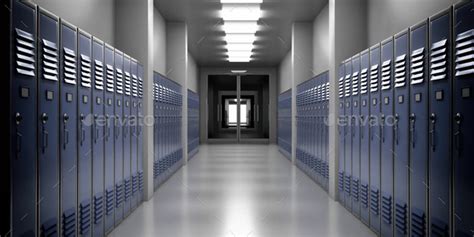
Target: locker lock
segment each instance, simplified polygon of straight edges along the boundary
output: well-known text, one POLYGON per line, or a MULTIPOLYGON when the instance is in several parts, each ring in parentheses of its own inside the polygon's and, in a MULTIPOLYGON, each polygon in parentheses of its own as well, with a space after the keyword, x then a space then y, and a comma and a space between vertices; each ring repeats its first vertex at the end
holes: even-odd
POLYGON ((46 124, 46 123, 48 120, 48 115, 45 113, 43 113, 41 117, 42 123, 45 124, 46 124))
POLYGON ((63 116, 63 119, 64 123, 67 123, 68 119, 69 121, 69 116, 66 112, 63 116))
POLYGON ((83 121, 84 121, 85 117, 84 114, 80 114, 80 120, 83 121))
POLYGON ((436 123, 436 116, 433 112, 430 116, 430 119, 433 124, 436 123))
POLYGON ((411 121, 414 121, 416 118, 415 114, 412 113, 409 117, 411 121))
POLYGON ((462 115, 459 113, 456 114, 454 119, 457 124, 460 124, 462 120, 462 115))
POLYGON ((20 113, 16 113, 15 116, 15 120, 17 125, 19 125, 21 122, 23 118, 21 114, 20 113))

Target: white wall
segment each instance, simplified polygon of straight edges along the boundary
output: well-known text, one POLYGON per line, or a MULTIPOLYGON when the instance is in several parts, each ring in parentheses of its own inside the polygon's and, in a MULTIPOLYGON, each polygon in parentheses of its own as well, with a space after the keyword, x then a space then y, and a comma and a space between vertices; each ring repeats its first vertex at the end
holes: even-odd
POLYGON ((194 59, 191 54, 188 53, 188 79, 187 77, 188 83, 188 89, 192 90, 194 92, 198 92, 198 84, 199 70, 195 60, 194 59))
POLYGON ((446 9, 457 2, 456 0, 415 0, 417 1, 409 0, 368 0, 368 44, 373 45, 384 40, 385 39, 433 15, 442 10, 446 9))
POLYGON ((278 92, 281 93, 291 88, 292 86, 292 81, 291 77, 292 73, 291 56, 292 55, 290 50, 281 62, 278 68, 278 92))
POLYGON ((186 80, 187 76, 187 60, 188 56, 187 39, 187 28, 186 23, 182 22, 168 22, 166 25, 166 73, 165 75, 169 78, 177 82, 181 85, 185 87, 186 80))
POLYGON ((153 7, 154 15, 153 13, 154 18, 153 23, 154 21, 154 28, 153 32, 154 38, 153 37, 154 46, 153 51, 154 61, 154 65, 153 70, 162 74, 166 74, 166 42, 167 44, 166 37, 166 22, 156 7, 153 7))
POLYGON ((318 75, 328 70, 329 68, 329 56, 330 52, 329 43, 329 5, 326 5, 320 12, 313 22, 313 71, 314 75, 318 75))
POLYGON ((99 0, 101 1, 93 0, 33 0, 33 2, 63 19, 71 23, 111 45, 115 45, 114 34, 114 24, 115 26, 114 17, 114 0, 99 0))

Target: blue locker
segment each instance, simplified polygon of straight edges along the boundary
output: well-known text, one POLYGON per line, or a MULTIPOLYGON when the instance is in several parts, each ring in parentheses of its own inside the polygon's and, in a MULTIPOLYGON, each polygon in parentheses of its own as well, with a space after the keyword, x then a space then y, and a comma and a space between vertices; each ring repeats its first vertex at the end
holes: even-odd
POLYGON ((59 220, 58 216, 59 210, 59 146, 59 83, 59 18, 38 7, 38 28, 39 52, 38 56, 39 68, 38 72, 40 76, 38 83, 38 140, 39 144, 38 149, 38 204, 40 235, 55 235, 59 233, 59 220))
MULTIPOLYGON (((12 0, 9 5, 11 13, 11 28, 6 29, 11 36, 10 54, 11 68, 9 72, 11 89, 10 120, 10 167, 4 167, 11 172, 10 181, 4 182, 10 185, 10 196, 6 197, 11 199, 8 207, 10 211, 6 215, 8 219, 4 220, 5 228, 0 235, 10 232, 10 236, 37 236, 36 219, 37 214, 36 203, 36 186, 37 168, 36 163, 38 146, 37 145, 37 88, 38 73, 37 68, 37 34, 36 30, 37 14, 36 6, 26 2, 12 0), (5 222, 11 220, 10 224, 5 222)), ((9 17, 7 12, 3 17, 9 17)), ((7 212, 6 208, 2 212, 7 212)))
POLYGON ((115 87, 114 76, 114 48, 108 45, 105 45, 104 56, 105 77, 104 108, 105 119, 104 136, 104 178, 105 200, 104 209, 105 207, 105 223, 104 228, 106 233, 112 230, 114 226, 114 206, 115 198, 114 191, 115 193, 114 184, 114 152, 115 154, 114 145, 114 103, 115 105, 114 98, 115 87))
POLYGON ((352 180, 351 186, 352 208, 352 213, 359 218, 360 214, 360 198, 359 194, 360 186, 360 120, 359 122, 360 114, 360 101, 359 90, 360 84, 359 80, 360 66, 360 57, 361 56, 357 55, 352 58, 352 111, 350 119, 352 127, 351 131, 352 147, 352 180))
POLYGON ((453 159, 454 163, 454 222, 454 236, 472 236, 474 223, 474 205, 472 201, 474 199, 474 195, 472 191, 474 186, 474 173, 472 170, 474 163, 472 156, 474 145, 474 140, 472 136, 474 130, 474 126, 472 122, 474 119, 472 90, 473 86, 473 76, 474 72, 473 63, 474 29, 474 13, 472 10, 474 6, 473 0, 461 3, 455 6, 454 17, 454 38, 455 42, 454 57, 454 89, 453 93, 454 97, 454 112, 453 141, 454 155, 453 159))
POLYGON ((408 213, 409 201, 409 126, 409 116, 410 106, 409 102, 410 96, 409 92, 410 88, 408 83, 409 49, 409 32, 406 30, 394 36, 394 45, 395 49, 394 56, 394 81, 393 85, 394 89, 394 124, 393 128, 394 132, 394 162, 394 216, 395 236, 404 236, 408 235, 409 226, 408 225, 409 217, 408 213))
POLYGON ((370 207, 370 198, 369 194, 370 180, 370 158, 369 154, 370 144, 370 129, 369 125, 370 109, 369 78, 370 57, 368 49, 360 54, 360 69, 361 67, 360 76, 360 132, 360 185, 361 219, 365 224, 369 225, 370 207))
POLYGON ((73 236, 77 235, 76 223, 77 219, 77 161, 77 154, 78 144, 74 141, 77 136, 77 125, 76 121, 78 120, 77 111, 78 100, 77 93, 77 28, 64 21, 61 21, 61 32, 60 56, 61 60, 60 87, 60 147, 61 173, 61 206, 60 215, 61 213, 62 236, 73 236))
POLYGON ((451 158, 451 143, 450 139, 446 139, 451 133, 452 96, 451 55, 451 48, 452 42, 451 38, 452 14, 452 8, 435 16, 430 19, 430 65, 429 73, 430 77, 430 90, 429 94, 430 104, 430 108, 429 112, 430 116, 429 128, 430 138, 430 166, 429 173, 430 177, 429 182, 430 186, 429 191, 430 204, 429 213, 429 225, 431 236, 449 236, 450 228, 450 207, 451 199, 450 194, 452 169, 451 158))
POLYGON ((131 61, 129 56, 124 54, 123 68, 124 76, 124 84, 123 107, 123 116, 122 114, 123 124, 122 123, 123 131, 122 133, 123 137, 123 167, 124 189, 124 208, 123 206, 124 217, 130 215, 131 205, 131 171, 130 167, 131 163, 131 136, 130 129, 131 127, 129 123, 130 120, 131 106, 131 61))
POLYGON ((92 192, 93 197, 92 198, 93 202, 92 203, 93 216, 92 220, 93 224, 93 236, 104 236, 104 213, 105 209, 104 186, 104 123, 103 125, 104 112, 104 43, 94 37, 92 48, 93 77, 92 98, 91 102, 92 106, 92 110, 93 120, 92 124, 93 128, 92 134, 93 152, 92 192))
POLYGON ((160 156, 161 149, 158 149, 160 138, 159 129, 161 119, 158 114, 159 110, 158 101, 158 74, 154 72, 153 81, 153 104, 154 110, 153 108, 154 116, 154 128, 153 126, 154 132, 154 158, 153 169, 154 187, 155 191, 158 186, 159 167, 160 163, 159 162, 161 155, 160 156))
POLYGON ((79 146, 78 153, 78 223, 79 236, 91 236, 91 225, 92 209, 91 205, 92 191, 92 132, 91 126, 93 122, 91 101, 92 93, 92 74, 92 63, 91 58, 92 54, 92 40, 90 35, 80 30, 78 36, 79 68, 80 84, 78 87, 78 113, 79 117, 78 124, 78 142, 79 146))
POLYGON ((380 101, 380 52, 380 45, 377 45, 370 48, 370 84, 369 88, 370 92, 370 116, 369 120, 370 132, 370 202, 370 226, 372 230, 378 234, 380 233, 380 202, 381 198, 380 191, 380 153, 381 146, 380 119, 380 108, 381 110, 380 101))
POLYGON ((132 181, 131 182, 131 208, 134 209, 137 207, 138 201, 138 181, 137 158, 137 131, 138 101, 138 65, 136 60, 132 59, 131 62, 131 101, 130 105, 131 109, 130 116, 130 124, 131 144, 130 148, 131 154, 131 166, 130 164, 132 181))
POLYGON ((138 121, 139 121, 138 125, 138 129, 137 148, 138 171, 139 183, 139 193, 138 202, 141 203, 144 199, 144 182, 143 159, 143 142, 144 120, 144 109, 143 96, 144 91, 143 87, 144 69, 140 63, 138 66, 138 121))
POLYGON ((381 115, 380 119, 381 145, 381 154, 380 158, 381 166, 381 218, 381 236, 393 236, 393 187, 394 180, 393 167, 394 158, 393 147, 393 128, 394 120, 393 111, 394 107, 393 102, 393 89, 392 85, 393 71, 393 52, 394 48, 393 39, 391 38, 381 43, 381 61, 382 65, 381 70, 381 82, 380 86, 381 92, 381 115))
POLYGON ((327 192, 329 188, 329 133, 329 110, 330 94, 329 73, 330 72, 326 72, 323 77, 325 78, 325 92, 324 113, 325 111, 324 118, 324 134, 325 132, 324 145, 323 153, 324 159, 324 171, 325 183, 324 185, 326 189, 327 192))
POLYGON ((344 171, 345 175, 344 180, 345 204, 345 207, 350 211, 352 211, 351 200, 351 194, 352 172, 352 130, 351 132, 352 126, 351 122, 352 112, 352 103, 351 94, 352 85, 351 87, 352 71, 352 67, 351 60, 347 60, 345 63, 344 96, 345 116, 345 124, 346 124, 344 132, 345 140, 344 146, 345 148, 345 160, 344 171))
POLYGON ((345 108, 344 97, 345 93, 344 89, 345 77, 345 65, 341 64, 339 67, 338 76, 339 76, 338 87, 339 107, 338 128, 339 146, 338 169, 338 198, 340 203, 343 204, 345 203, 344 182, 345 172, 344 174, 345 160, 345 128, 344 124, 345 122, 345 108))
POLYGON ((123 130, 122 126, 123 122, 123 102, 124 84, 123 79, 124 75, 123 70, 123 53, 116 49, 114 58, 115 68, 115 102, 114 109, 115 113, 114 132, 114 147, 115 161, 114 165, 115 169, 114 177, 115 187, 115 227, 122 221, 123 217, 124 186, 123 166, 124 162, 123 149, 123 130))
POLYGON ((410 165, 410 189, 411 235, 420 236, 425 236, 427 233, 426 229, 427 217, 427 205, 428 195, 427 191, 428 185, 427 175, 428 169, 428 124, 429 120, 428 111, 428 86, 426 65, 427 60, 428 26, 426 20, 410 29, 411 62, 410 65, 410 85, 411 89, 410 96, 410 158, 411 156, 410 165))

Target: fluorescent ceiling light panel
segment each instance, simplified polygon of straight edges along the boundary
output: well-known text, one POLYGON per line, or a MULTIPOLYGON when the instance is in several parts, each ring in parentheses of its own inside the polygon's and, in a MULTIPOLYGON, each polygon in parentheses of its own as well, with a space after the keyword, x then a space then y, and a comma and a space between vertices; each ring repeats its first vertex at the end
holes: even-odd
POLYGON ((263 0, 221 0, 221 3, 232 3, 236 4, 249 3, 254 3, 258 4, 263 3, 263 0))
POLYGON ((227 33, 255 33, 257 32, 259 27, 256 21, 230 21, 226 21, 223 26, 223 30, 227 33))
POLYGON ((245 73, 248 71, 246 70, 231 70, 232 73, 240 74, 245 73))
POLYGON ((251 58, 228 58, 228 61, 231 62, 250 62, 251 60, 251 58))
POLYGON ((256 21, 260 18, 261 18, 262 13, 260 9, 260 5, 258 4, 224 4, 221 13, 222 18, 226 21, 256 21))
POLYGON ((254 47, 254 45, 250 43, 231 43, 226 45, 225 44, 225 48, 229 51, 252 51, 252 50, 254 47))
POLYGON ((228 44, 235 43, 252 43, 256 40, 256 36, 253 34, 226 34, 225 38, 224 39, 228 44))
POLYGON ((252 54, 252 52, 250 51, 230 51, 226 54, 230 57, 250 57, 252 54))

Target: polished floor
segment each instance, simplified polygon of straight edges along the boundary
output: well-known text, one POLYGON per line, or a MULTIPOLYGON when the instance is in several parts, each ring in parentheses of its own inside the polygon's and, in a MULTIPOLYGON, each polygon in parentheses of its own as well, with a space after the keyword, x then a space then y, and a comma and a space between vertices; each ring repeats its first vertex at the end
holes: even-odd
POLYGON ((375 236, 368 228, 354 217, 339 204, 331 199, 322 189, 281 155, 275 145, 205 145, 200 147, 200 152, 162 186, 154 195, 153 199, 143 204, 109 235, 116 237, 128 236, 199 237, 273 237, 362 236, 375 236))

